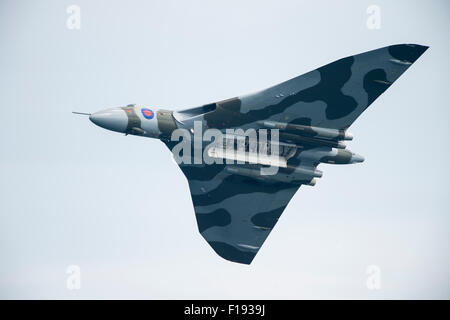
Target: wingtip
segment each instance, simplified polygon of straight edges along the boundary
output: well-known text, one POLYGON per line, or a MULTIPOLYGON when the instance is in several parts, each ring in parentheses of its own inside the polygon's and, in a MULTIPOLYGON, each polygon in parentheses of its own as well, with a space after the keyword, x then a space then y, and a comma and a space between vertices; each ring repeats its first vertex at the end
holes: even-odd
POLYGON ((257 252, 244 251, 240 250, 233 246, 229 244, 223 242, 213 241, 208 241, 209 244, 217 254, 226 260, 237 263, 248 265, 250 265, 256 255, 257 252))
POLYGON ((394 57, 396 59, 402 61, 406 61, 410 63, 413 63, 430 47, 428 46, 416 44, 396 44, 398 45, 393 45, 388 48, 390 55, 394 57))
POLYGON ((406 45, 414 48, 416 48, 416 50, 421 50, 423 52, 425 51, 430 47, 426 45, 416 44, 408 44, 406 45))

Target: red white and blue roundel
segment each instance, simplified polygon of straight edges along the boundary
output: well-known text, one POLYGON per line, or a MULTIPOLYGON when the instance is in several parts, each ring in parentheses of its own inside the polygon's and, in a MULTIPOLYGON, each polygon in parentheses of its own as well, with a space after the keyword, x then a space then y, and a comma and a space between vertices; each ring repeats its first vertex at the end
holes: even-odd
POLYGON ((154 112, 151 110, 147 108, 142 108, 141 111, 143 115, 146 119, 152 119, 154 116, 154 112))

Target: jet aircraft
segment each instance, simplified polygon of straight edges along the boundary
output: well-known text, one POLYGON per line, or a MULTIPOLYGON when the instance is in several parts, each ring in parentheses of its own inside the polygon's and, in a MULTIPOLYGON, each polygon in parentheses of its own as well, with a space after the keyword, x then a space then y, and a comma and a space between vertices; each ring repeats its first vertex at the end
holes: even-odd
MULTIPOLYGON (((341 59, 277 85, 258 92, 196 107, 176 111, 150 107, 130 105, 108 109, 87 115, 93 123, 103 128, 122 133, 160 139, 171 151, 180 142, 172 140, 172 135, 178 129, 184 129, 193 137, 196 130, 216 129, 226 135, 227 129, 255 129, 258 134, 264 129, 278 129, 277 141, 278 153, 275 158, 254 157, 252 162, 236 163, 240 155, 251 157, 256 150, 250 148, 251 139, 244 136, 244 149, 234 149, 235 153, 220 152, 220 148, 213 148, 207 152, 207 156, 216 160, 225 160, 212 163, 195 161, 195 149, 188 157, 193 160, 178 163, 188 182, 199 231, 217 254, 226 259, 237 263, 250 264, 294 195, 301 185, 313 186, 323 173, 317 169, 319 164, 349 164, 363 162, 365 158, 346 149, 345 141, 354 139, 347 130, 366 108, 370 105, 385 91, 426 51, 428 47, 415 44, 398 44, 377 49, 341 59), (269 166, 277 166, 276 174, 264 175, 260 169, 269 166)), ((200 148, 203 152, 211 143, 200 143, 200 148)), ((273 143, 270 135, 266 144, 273 143)))

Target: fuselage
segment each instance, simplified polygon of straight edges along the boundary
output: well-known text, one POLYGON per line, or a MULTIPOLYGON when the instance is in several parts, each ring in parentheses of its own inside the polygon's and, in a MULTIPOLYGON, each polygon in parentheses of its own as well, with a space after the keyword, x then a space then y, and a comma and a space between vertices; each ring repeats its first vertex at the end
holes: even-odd
POLYGON ((91 114, 89 118, 93 123, 105 129, 121 133, 142 136, 152 138, 170 137, 171 132, 177 127, 172 115, 171 111, 145 107, 141 107, 134 105, 126 105, 128 106, 111 108, 107 109, 91 114))
MULTIPOLYGON (((186 119, 182 114, 168 110, 134 105, 134 103, 123 107, 110 108, 91 114, 89 118, 94 123, 102 128, 121 133, 159 139, 167 142, 171 140, 173 132, 177 129, 182 129, 195 140, 195 136, 199 137, 201 150, 210 145, 211 139, 204 139, 204 130, 212 129, 222 131, 225 137, 235 139, 235 134, 227 135, 224 128, 213 128, 196 112, 203 111, 214 114, 214 108, 201 107, 196 109, 186 119)), ((292 157, 297 149, 301 148, 300 158, 310 161, 334 164, 347 164, 364 161, 363 157, 345 149, 345 145, 341 140, 350 140, 354 137, 345 131, 298 125, 267 121, 259 124, 264 128, 280 130, 281 140, 277 140, 276 145, 279 149, 279 156, 283 161, 281 166, 287 168, 287 160, 292 157)), ((231 157, 226 152, 222 154, 215 149, 211 149, 207 154, 230 160, 239 160, 240 154, 236 146, 236 151, 231 157)), ((253 152, 247 150, 242 156, 247 156, 253 152)), ((260 164, 267 164, 262 160, 260 164)), ((274 142, 269 139, 270 144, 274 142)), ((259 160, 263 159, 259 155, 259 160)))

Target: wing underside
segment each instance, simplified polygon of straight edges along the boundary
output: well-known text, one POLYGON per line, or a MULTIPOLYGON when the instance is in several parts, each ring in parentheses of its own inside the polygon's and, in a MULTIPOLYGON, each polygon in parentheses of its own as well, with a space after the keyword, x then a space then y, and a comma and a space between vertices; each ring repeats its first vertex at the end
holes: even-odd
POLYGON ((174 116, 182 122, 196 119, 205 120, 211 128, 259 127, 260 121, 264 120, 336 129, 346 129, 424 53, 428 47, 415 44, 400 44, 385 47, 340 59, 324 66, 264 90, 254 93, 191 109, 182 110, 174 113, 174 116))
POLYGON ((292 183, 262 181, 237 174, 229 173, 226 165, 213 165, 208 168, 200 166, 179 166, 188 178, 189 185, 199 230, 202 236, 221 257, 234 262, 250 264, 281 215, 290 200, 300 186, 292 183), (214 176, 209 178, 201 170, 218 171, 214 176))

